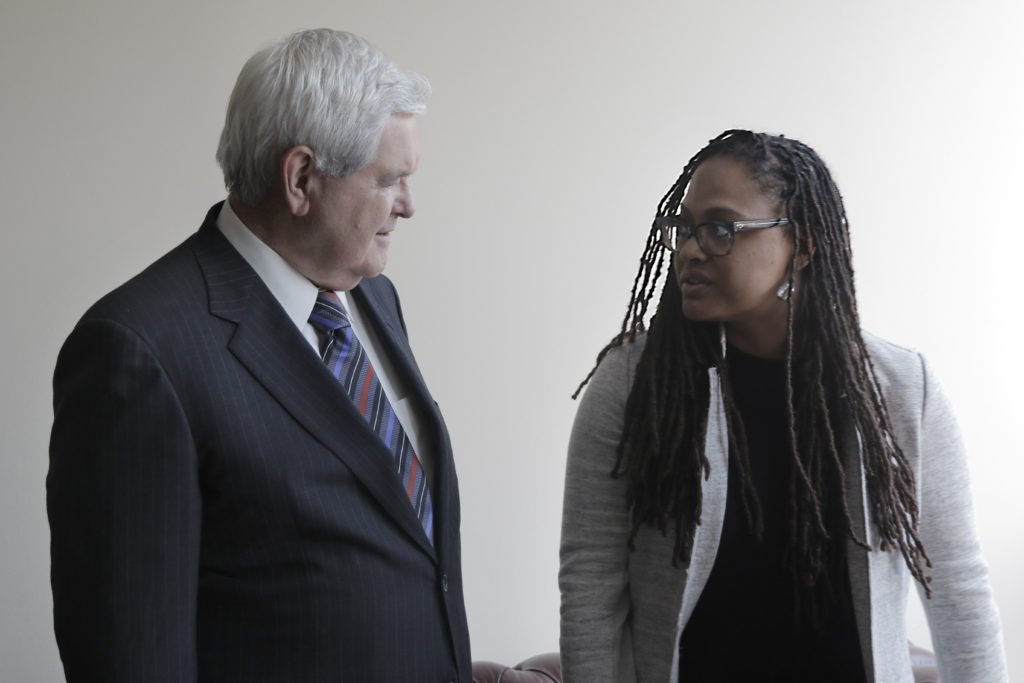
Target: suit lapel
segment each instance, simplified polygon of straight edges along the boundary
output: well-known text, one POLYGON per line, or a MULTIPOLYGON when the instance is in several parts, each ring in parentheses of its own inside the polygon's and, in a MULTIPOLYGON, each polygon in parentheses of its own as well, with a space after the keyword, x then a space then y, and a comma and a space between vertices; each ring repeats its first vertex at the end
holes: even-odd
POLYGON ((407 341, 404 330, 400 328, 400 322, 390 316, 386 316, 381 313, 395 307, 394 303, 387 302, 377 288, 365 280, 350 293, 356 300, 363 316, 373 327, 378 340, 383 346, 386 354, 407 390, 423 408, 434 404, 426 387, 407 341))
POLYGON ((257 275, 215 227, 218 205, 212 209, 196 238, 194 250, 208 285, 211 314, 236 323, 235 331, 228 343, 228 349, 277 401, 287 413, 346 465, 402 528, 430 555, 435 555, 397 478, 391 470, 392 455, 371 428, 257 275))
POLYGON ((425 418, 425 423, 429 430, 428 439, 435 462, 435 473, 432 490, 435 519, 435 546, 441 549, 452 534, 447 527, 455 518, 453 489, 455 478, 450 444, 439 409, 429 392, 407 341, 407 336, 398 316, 384 315, 390 311, 398 309, 391 286, 364 279, 351 293, 359 306, 365 320, 373 326, 378 340, 416 407, 425 418))

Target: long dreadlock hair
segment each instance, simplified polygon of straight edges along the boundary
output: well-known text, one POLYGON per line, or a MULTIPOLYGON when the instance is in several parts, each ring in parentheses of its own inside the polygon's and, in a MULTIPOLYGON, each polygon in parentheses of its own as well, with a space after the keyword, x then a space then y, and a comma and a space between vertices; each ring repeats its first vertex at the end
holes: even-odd
MULTIPOLYGON (((861 333, 856 304, 848 226, 842 198, 824 162, 810 147, 793 139, 731 129, 712 140, 692 158, 658 206, 657 216, 676 215, 695 169, 707 159, 722 155, 744 161, 762 190, 785 204, 795 245, 789 272, 789 288, 794 288, 798 255, 814 252, 800 275, 800 294, 787 307, 785 363, 786 407, 791 455, 789 545, 785 554, 800 588, 809 589, 828 583, 847 536, 866 549, 867 545, 854 530, 846 504, 846 477, 839 450, 841 421, 839 406, 844 406, 849 424, 859 435, 871 516, 883 551, 898 548, 912 574, 931 596, 923 565, 931 566, 917 530, 919 514, 913 473, 894 435, 889 413, 861 333)), ((702 507, 701 479, 711 472, 704 452, 711 382, 708 369, 715 366, 721 385, 733 461, 740 476, 744 515, 758 535, 763 521, 751 478, 744 430, 729 382, 720 324, 687 320, 682 313, 682 297, 674 276, 668 277, 648 331, 644 321, 662 275, 675 269, 660 242, 660 230, 653 222, 620 331, 600 353, 594 367, 577 389, 575 399, 608 352, 646 331, 646 341, 626 404, 623 429, 612 476, 628 478, 626 503, 632 514, 631 546, 642 524, 665 532, 673 525, 675 534, 674 564, 688 561, 702 507)))

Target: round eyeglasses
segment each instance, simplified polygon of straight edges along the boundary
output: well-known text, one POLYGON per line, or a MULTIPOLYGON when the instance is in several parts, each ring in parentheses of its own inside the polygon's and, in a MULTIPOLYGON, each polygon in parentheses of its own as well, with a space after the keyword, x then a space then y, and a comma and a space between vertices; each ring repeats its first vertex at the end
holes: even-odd
POLYGON ((694 226, 681 216, 659 216, 655 222, 660 231, 662 245, 673 253, 678 253, 689 238, 695 236, 699 247, 707 256, 724 256, 730 254, 735 238, 735 234, 740 231, 766 229, 780 226, 790 223, 788 218, 780 218, 734 221, 712 221, 694 226))

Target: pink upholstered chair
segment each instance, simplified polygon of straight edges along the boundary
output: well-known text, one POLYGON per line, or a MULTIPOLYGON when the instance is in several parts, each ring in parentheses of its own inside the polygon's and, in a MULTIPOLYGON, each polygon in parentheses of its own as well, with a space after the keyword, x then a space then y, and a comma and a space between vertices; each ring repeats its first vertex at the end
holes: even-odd
POLYGON ((512 667, 507 666, 487 661, 474 661, 473 666, 474 683, 562 683, 560 658, 558 652, 552 652, 534 656, 512 667))
MULTIPOLYGON (((562 683, 560 658, 558 653, 553 652, 534 656, 512 667, 486 661, 477 661, 473 663, 474 683, 562 683)), ((911 643, 909 647, 914 674, 915 683, 939 683, 936 661, 932 653, 911 643)))

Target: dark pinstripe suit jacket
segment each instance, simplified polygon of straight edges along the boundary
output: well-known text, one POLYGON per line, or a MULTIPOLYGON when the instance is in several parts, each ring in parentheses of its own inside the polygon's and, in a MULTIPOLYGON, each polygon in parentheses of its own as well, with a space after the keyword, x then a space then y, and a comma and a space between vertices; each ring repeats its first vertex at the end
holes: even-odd
POLYGON ((431 547, 389 465, 391 457, 256 274, 216 229, 217 205, 198 232, 132 280, 97 302, 78 323, 60 353, 54 379, 54 418, 47 483, 56 636, 69 681, 396 682, 471 681, 469 641, 463 602, 457 484, 448 434, 410 351, 396 291, 384 276, 362 281, 354 292, 399 375, 430 424, 429 440, 437 462, 433 491, 436 547, 431 547))

